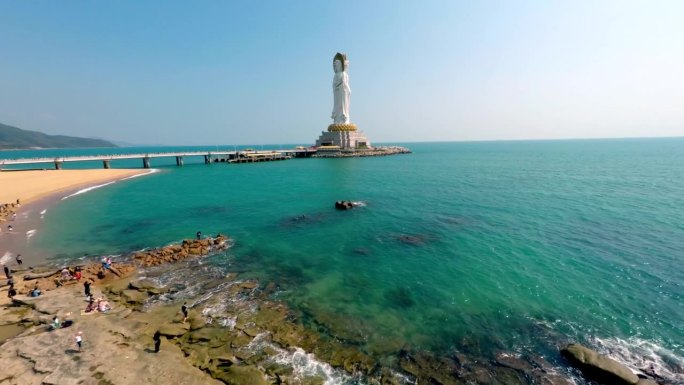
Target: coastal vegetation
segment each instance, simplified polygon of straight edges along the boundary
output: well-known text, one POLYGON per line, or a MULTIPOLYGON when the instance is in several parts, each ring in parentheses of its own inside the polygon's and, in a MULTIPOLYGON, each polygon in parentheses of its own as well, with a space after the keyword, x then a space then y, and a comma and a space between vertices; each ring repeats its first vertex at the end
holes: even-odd
POLYGON ((16 149, 49 148, 82 148, 105 147, 117 147, 116 145, 108 141, 100 139, 85 138, 61 135, 50 135, 35 131, 26 130, 16 127, 0 123, 0 150, 16 149))

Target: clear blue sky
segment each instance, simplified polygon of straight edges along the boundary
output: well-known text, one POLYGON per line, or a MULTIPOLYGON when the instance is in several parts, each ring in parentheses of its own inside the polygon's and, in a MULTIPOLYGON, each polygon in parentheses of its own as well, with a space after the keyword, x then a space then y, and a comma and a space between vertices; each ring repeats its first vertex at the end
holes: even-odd
POLYGON ((227 144, 312 143, 330 122, 332 58, 337 51, 346 52, 350 60, 351 118, 374 142, 656 136, 684 136, 684 1, 327 1, 183 1, 0 1, 0 122, 46 133, 98 137, 135 143, 174 144, 227 144))

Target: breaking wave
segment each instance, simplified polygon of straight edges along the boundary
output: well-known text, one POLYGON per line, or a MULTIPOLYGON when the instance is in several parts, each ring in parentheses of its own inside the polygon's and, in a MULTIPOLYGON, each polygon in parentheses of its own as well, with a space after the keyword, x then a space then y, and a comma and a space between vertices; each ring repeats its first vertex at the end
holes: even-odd
POLYGON ((111 181, 103 184, 92 186, 79 190, 76 192, 72 194, 66 196, 61 199, 61 200, 65 200, 72 197, 89 192, 90 191, 103 187, 110 185, 115 183, 115 181, 111 181))
POLYGON ((674 384, 684 384, 684 357, 679 356, 674 352, 661 346, 654 342, 634 337, 626 339, 614 338, 602 338, 594 337, 592 341, 599 352, 608 356, 624 364, 638 374, 640 373, 650 375, 654 372, 656 377, 674 384))

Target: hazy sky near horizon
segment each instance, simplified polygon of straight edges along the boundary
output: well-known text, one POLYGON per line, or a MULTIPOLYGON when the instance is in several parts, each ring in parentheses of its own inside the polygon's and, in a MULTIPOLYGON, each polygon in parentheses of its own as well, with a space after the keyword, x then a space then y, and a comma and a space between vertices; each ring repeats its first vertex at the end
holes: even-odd
POLYGON ((306 1, 182 2, 172 1, 50 2, 0 0, 0 122, 46 133, 96 137, 139 144, 251 144, 312 143, 331 121, 332 95, 332 58, 337 51, 346 52, 350 61, 351 119, 375 142, 663 136, 684 136, 684 1, 350 1, 336 2, 306 1))

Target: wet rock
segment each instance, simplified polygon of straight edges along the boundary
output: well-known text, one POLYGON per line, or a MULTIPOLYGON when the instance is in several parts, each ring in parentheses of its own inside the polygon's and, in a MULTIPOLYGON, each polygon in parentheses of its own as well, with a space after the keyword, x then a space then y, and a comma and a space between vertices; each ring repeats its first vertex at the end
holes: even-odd
POLYGON ((410 354, 404 351, 400 360, 400 365, 402 369, 416 377, 419 383, 450 385, 455 385, 463 383, 458 378, 460 369, 454 361, 446 358, 437 358, 426 353, 421 352, 414 354, 410 354))
POLYGON ((263 297, 267 297, 275 293, 278 289, 278 287, 276 283, 274 282, 269 282, 264 289, 263 288, 262 295, 263 297))
POLYGON ((225 331, 227 330, 220 328, 206 327, 201 329, 194 331, 188 334, 188 341, 191 343, 198 343, 210 347, 219 347, 225 345, 230 342, 231 338, 230 334, 225 331))
POLYGON ((244 349, 243 350, 239 350, 234 353, 235 357, 243 361, 247 361, 248 360, 255 355, 254 354, 254 353, 244 349))
POLYGON ((579 344, 570 344, 561 350, 561 354, 569 360, 571 364, 579 369, 588 377, 601 383, 608 385, 634 385, 638 383, 639 379, 629 368, 612 359, 579 344))
POLYGON ((136 305, 140 305, 146 301, 148 297, 147 293, 138 291, 136 290, 128 289, 121 292, 121 296, 124 301, 130 304, 136 305))
POLYGON ((517 371, 513 369, 509 368, 500 367, 494 369, 494 377, 498 384, 505 385, 526 385, 527 383, 522 375, 517 371))
POLYGON ((253 281, 246 281, 238 284, 238 286, 242 289, 247 290, 251 290, 255 289, 258 285, 258 283, 253 281))
POLYGON ((188 320, 190 325, 190 330, 197 330, 202 328, 206 326, 206 322, 204 318, 202 316, 197 314, 192 314, 188 320))
POLYGON ((231 347, 236 348, 242 347, 247 345, 252 341, 252 337, 251 337, 246 334, 242 332, 238 332, 240 333, 231 341, 231 347))
POLYGON ((189 331, 189 327, 187 324, 177 323, 169 323, 162 325, 159 329, 160 334, 167 337, 174 338, 182 336, 189 331))
POLYGON ((224 249, 228 247, 228 238, 220 234, 213 238, 209 238, 198 240, 185 240, 179 245, 174 245, 138 252, 133 255, 133 259, 145 267, 160 265, 165 263, 178 261, 189 258, 208 254, 210 252, 224 249))
POLYGON ((523 372, 530 372, 533 370, 533 366, 529 363, 522 359, 507 353, 498 353, 495 359, 495 363, 503 367, 509 368, 523 372))
POLYGON ((350 201, 336 201, 334 206, 335 206, 336 209, 341 210, 348 210, 353 208, 354 206, 352 202, 350 201))
POLYGON ((137 291, 146 292, 151 295, 155 295, 164 293, 168 291, 168 289, 160 287, 150 280, 144 279, 142 280, 134 281, 129 283, 129 288, 137 291))
POLYGON ((215 372, 214 377, 229 384, 236 385, 269 385, 269 383, 266 379, 264 374, 257 368, 253 366, 239 366, 233 365, 224 370, 215 372))
POLYGON ((194 366, 199 368, 203 370, 209 368, 209 363, 210 359, 207 347, 198 345, 187 344, 182 346, 182 349, 188 361, 194 366))

